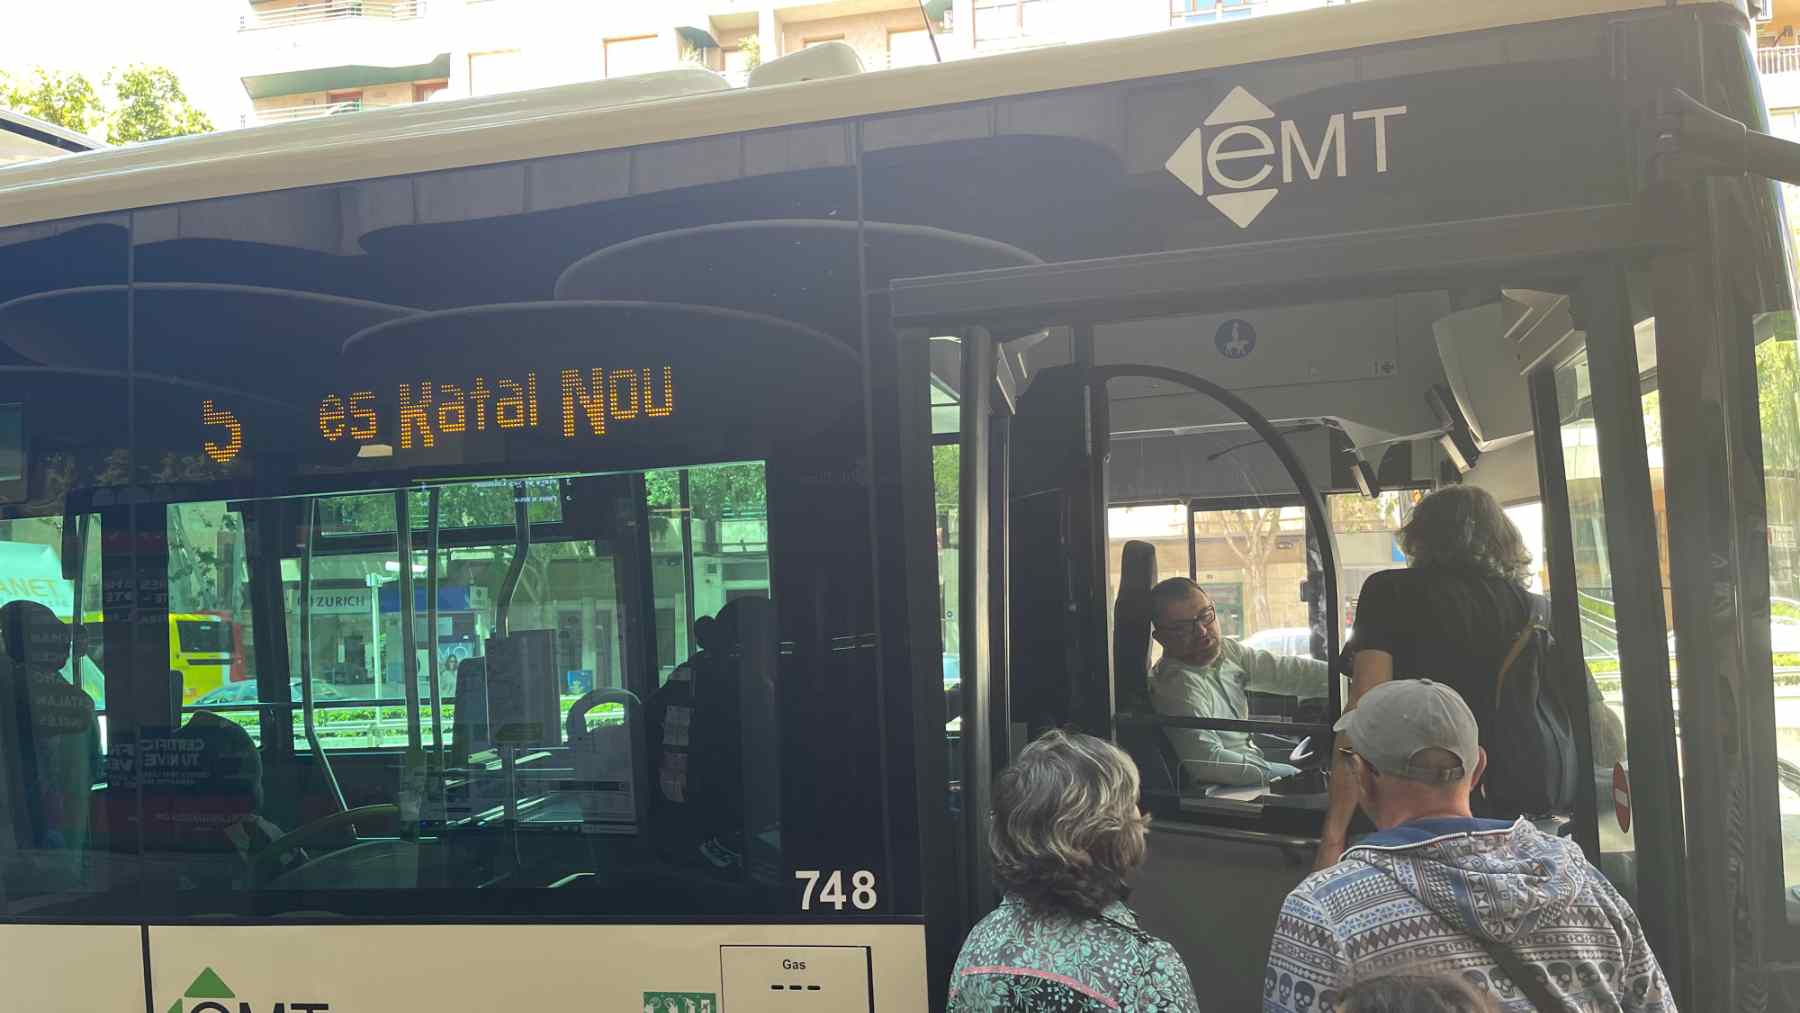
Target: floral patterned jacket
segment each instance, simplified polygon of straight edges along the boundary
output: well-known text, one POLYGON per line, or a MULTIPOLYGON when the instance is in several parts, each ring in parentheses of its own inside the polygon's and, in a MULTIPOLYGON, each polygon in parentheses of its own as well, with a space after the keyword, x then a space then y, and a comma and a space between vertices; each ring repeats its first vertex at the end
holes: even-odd
POLYGON ((1197 1013, 1198 1006, 1186 967, 1172 945, 1138 929, 1134 915, 1122 902, 1114 902, 1097 916, 1044 915, 1031 911, 1023 901, 1010 895, 972 930, 961 951, 949 986, 948 1013, 998 1013, 1027 1010, 1039 1013, 1094 1013, 1098 1011, 1158 1011, 1162 1013, 1197 1013))

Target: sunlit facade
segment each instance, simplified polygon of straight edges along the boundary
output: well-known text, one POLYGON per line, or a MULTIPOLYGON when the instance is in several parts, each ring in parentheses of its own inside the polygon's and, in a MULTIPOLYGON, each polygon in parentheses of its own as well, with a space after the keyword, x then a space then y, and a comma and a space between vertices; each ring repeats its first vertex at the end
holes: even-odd
POLYGON ((446 98, 488 95, 695 66, 717 71, 739 86, 758 63, 823 43, 842 42, 855 50, 865 70, 911 66, 1058 44, 1243 19, 1349 2, 1345 0, 926 0, 846 0, 777 4, 759 0, 691 0, 596 4, 549 0, 249 0, 239 18, 237 59, 240 77, 255 109, 245 123, 275 123, 446 98))

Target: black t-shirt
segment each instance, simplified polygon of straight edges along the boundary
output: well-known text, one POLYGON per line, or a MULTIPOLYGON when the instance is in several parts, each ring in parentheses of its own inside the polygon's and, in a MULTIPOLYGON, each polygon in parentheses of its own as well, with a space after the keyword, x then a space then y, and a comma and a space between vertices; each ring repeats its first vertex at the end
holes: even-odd
POLYGON ((1367 578, 1359 597, 1349 650, 1379 649, 1392 655, 1394 679, 1427 678, 1452 686, 1480 713, 1473 694, 1491 695, 1498 668, 1530 616, 1547 617, 1547 601, 1509 580, 1473 571, 1423 567, 1382 571, 1367 578))

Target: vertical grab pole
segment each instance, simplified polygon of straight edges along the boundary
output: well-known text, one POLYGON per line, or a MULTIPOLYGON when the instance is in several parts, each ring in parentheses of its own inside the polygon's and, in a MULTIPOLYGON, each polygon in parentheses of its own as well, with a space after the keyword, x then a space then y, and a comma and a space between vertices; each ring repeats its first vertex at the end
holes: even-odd
MULTIPOLYGON (((515 551, 503 581, 496 609, 495 635, 503 641, 510 634, 510 611, 530 546, 531 536, 526 483, 521 481, 514 483, 515 551)), ((516 757, 513 745, 503 743, 499 748, 504 780, 507 784, 504 806, 504 814, 508 827, 516 827, 517 809, 516 757)), ((517 841, 515 836, 514 843, 516 851, 517 841)))
POLYGON ((1573 835, 1590 862, 1599 862, 1598 813, 1598 789, 1591 773, 1595 751, 1578 591, 1560 413, 1553 366, 1539 366, 1527 374, 1533 417, 1544 526, 1545 552, 1550 585, 1546 589, 1551 605, 1551 625, 1555 639, 1557 672, 1564 677, 1557 686, 1568 710, 1584 772, 1579 779, 1573 835))
POLYGON ((691 499, 690 470, 685 468, 680 471, 679 490, 680 527, 685 561, 683 566, 685 611, 685 629, 689 641, 687 653, 692 654, 694 645, 692 640, 696 619, 694 568, 694 556, 691 499))
POLYGON ((441 489, 434 485, 428 491, 429 558, 427 576, 427 597, 429 640, 428 662, 429 700, 434 753, 438 772, 444 769, 442 726, 442 705, 438 640, 439 584, 438 558, 440 545, 440 525, 441 489))
POLYGON ((409 489, 403 488, 395 492, 397 554, 399 559, 399 591, 404 690, 408 751, 413 753, 422 749, 422 733, 419 700, 416 617, 413 576, 411 566, 412 542, 409 489))
POLYGON ((515 552, 503 580, 496 609, 495 635, 502 639, 508 636, 510 631, 510 612, 513 598, 524 567, 531 542, 531 537, 526 484, 521 481, 514 484, 515 552))
POLYGON ((315 718, 312 679, 311 600, 312 580, 311 567, 318 526, 316 499, 306 498, 303 508, 303 541, 300 559, 300 674, 303 726, 309 749, 325 778, 332 797, 341 811, 347 811, 349 807, 317 733, 315 718))
MULTIPOLYGON (((82 688, 82 662, 86 652, 85 634, 83 621, 85 573, 85 560, 91 514, 84 512, 79 514, 75 524, 76 529, 75 550, 75 576, 72 587, 71 644, 71 668, 74 685, 78 689, 82 688)), ((180 725, 178 700, 175 724, 180 725)))
POLYGON ((961 432, 959 513, 961 518, 960 589, 960 661, 963 680, 962 752, 963 756, 964 859, 968 878, 966 922, 972 925, 992 908, 992 870, 988 846, 991 797, 992 749, 987 739, 991 732, 989 553, 989 462, 991 398, 995 367, 995 342, 984 328, 970 328, 961 337, 961 432))

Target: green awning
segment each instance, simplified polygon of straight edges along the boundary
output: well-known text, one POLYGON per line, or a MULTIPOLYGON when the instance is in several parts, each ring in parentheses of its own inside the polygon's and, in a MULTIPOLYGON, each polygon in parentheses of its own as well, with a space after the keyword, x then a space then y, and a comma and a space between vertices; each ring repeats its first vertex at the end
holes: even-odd
POLYGON ((272 74, 246 76, 241 80, 250 98, 261 99, 277 96, 324 91, 337 91, 389 84, 448 78, 450 70, 450 54, 444 53, 425 63, 403 66, 383 66, 349 65, 272 74))
POLYGON ((685 45, 698 49, 719 48, 719 44, 710 33, 700 28, 689 26, 675 27, 675 31, 685 45))

